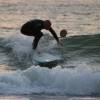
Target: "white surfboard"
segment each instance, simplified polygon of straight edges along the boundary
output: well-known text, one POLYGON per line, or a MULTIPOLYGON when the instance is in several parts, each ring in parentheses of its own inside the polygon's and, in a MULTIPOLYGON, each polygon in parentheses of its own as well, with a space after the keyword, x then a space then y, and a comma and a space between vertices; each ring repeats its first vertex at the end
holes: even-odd
POLYGON ((39 64, 44 64, 51 63, 55 62, 60 61, 62 60, 60 56, 56 55, 54 55, 47 53, 42 53, 38 54, 36 52, 33 56, 33 59, 39 64))

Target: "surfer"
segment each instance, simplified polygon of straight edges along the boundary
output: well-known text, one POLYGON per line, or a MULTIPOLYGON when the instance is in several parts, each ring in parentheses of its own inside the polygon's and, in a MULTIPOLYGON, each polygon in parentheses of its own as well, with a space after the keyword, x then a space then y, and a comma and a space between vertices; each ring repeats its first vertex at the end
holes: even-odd
POLYGON ((60 32, 60 38, 65 38, 68 33, 66 29, 62 29, 60 32))
POLYGON ((33 19, 35 20, 31 20, 27 22, 23 25, 22 24, 21 30, 20 30, 22 34, 29 36, 34 36, 35 37, 32 44, 34 51, 37 47, 38 43, 40 39, 43 35, 44 34, 40 31, 43 29, 45 29, 49 31, 53 36, 57 42, 58 43, 59 43, 59 39, 57 35, 56 34, 56 33, 51 26, 51 24, 50 20, 45 20, 33 19))

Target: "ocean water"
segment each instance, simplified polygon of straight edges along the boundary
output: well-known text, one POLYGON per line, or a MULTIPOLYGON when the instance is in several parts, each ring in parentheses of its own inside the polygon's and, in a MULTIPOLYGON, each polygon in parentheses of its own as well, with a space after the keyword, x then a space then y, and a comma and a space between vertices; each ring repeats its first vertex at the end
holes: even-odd
POLYGON ((100 33, 100 4, 100 0, 70 0, 72 1, 66 0, 21 0, 23 1, 17 0, 0 0, 0 100, 62 100, 100 100, 100 33), (33 59, 34 52, 32 49, 32 45, 33 37, 24 36, 20 32, 21 25, 27 21, 33 19, 37 19, 37 18, 45 20, 46 19, 50 19, 52 22, 52 26, 55 30, 59 37, 60 29, 68 29, 68 35, 64 38, 59 41, 64 45, 62 46, 58 45, 52 37, 48 31, 43 30, 44 34, 45 34, 39 42, 37 50, 42 53, 45 52, 50 53, 54 55, 58 55, 62 56, 63 60, 64 61, 56 63, 56 65, 50 65, 54 68, 50 69, 45 66, 36 65, 36 63, 33 59))

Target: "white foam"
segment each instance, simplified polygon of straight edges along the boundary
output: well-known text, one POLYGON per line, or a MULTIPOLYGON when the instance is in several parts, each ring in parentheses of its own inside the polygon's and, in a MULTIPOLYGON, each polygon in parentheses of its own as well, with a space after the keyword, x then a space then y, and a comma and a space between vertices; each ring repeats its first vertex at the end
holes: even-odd
POLYGON ((46 68, 42 68, 38 66, 33 66, 23 71, 20 70, 12 72, 5 74, 0 75, 0 93, 5 94, 23 94, 40 93, 50 94, 63 95, 90 95, 94 93, 95 95, 96 93, 100 94, 100 88, 99 90, 100 84, 100 72, 95 73, 90 70, 86 70, 80 71, 79 68, 72 69, 68 69, 64 68, 63 70, 60 66, 55 67, 57 68, 50 69, 46 68))
MULTIPOLYGON (((34 37, 26 36, 20 34, 16 35, 18 34, 10 36, 6 39, 5 38, 6 44, 5 46, 12 49, 12 54, 14 54, 14 56, 18 58, 19 61, 24 61, 25 62, 33 58, 32 55, 33 57, 34 50, 32 48, 32 44, 34 37)), ((51 51, 50 48, 51 50, 54 45, 51 45, 50 47, 49 43, 49 39, 47 38, 51 38, 47 35, 43 37, 42 37, 38 44, 38 46, 35 52, 47 52, 49 48, 50 52, 51 51), (45 39, 46 38, 48 39, 45 39)))
MULTIPOLYGON (((0 74, 0 93, 5 94, 22 94, 41 93, 51 94, 64 95, 68 95, 66 94, 73 95, 90 95, 94 93, 95 94, 100 94, 100 72, 93 72, 91 68, 86 64, 82 63, 82 60, 80 64, 80 61, 78 64, 73 62, 77 67, 75 68, 66 68, 62 69, 61 66, 58 66, 52 69, 44 68, 38 66, 34 66, 34 65, 27 69, 22 71, 20 70, 4 74, 0 74)), ((32 54, 32 45, 33 37, 22 36, 18 35, 19 36, 14 36, 9 38, 6 46, 11 47, 12 49, 12 53, 21 60, 25 59, 29 59, 32 54)), ((42 45, 46 46, 47 45, 42 44, 42 45)), ((52 47, 54 44, 51 46, 52 47)), ((66 64, 65 67, 67 66, 66 64)))

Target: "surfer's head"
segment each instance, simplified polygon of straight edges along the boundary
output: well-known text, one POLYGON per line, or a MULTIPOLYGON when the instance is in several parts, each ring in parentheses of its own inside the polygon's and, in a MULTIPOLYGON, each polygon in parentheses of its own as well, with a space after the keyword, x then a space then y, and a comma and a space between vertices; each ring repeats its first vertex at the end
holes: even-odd
POLYGON ((51 25, 51 24, 50 20, 45 20, 44 23, 44 28, 48 30, 50 29, 51 25))
POLYGON ((60 36, 62 37, 66 37, 67 33, 67 30, 66 29, 62 29, 60 32, 60 36))

